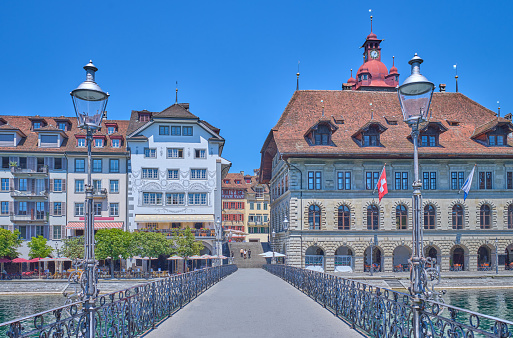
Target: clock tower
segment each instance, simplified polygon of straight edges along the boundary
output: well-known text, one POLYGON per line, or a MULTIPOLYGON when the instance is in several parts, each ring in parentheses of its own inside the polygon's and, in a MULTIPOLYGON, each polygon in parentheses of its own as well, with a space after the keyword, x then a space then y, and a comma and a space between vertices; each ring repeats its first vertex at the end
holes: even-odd
POLYGON ((396 91, 396 88, 399 84, 399 74, 396 67, 393 65, 389 71, 382 61, 382 52, 380 44, 383 40, 377 38, 376 34, 373 33, 372 28, 372 15, 371 18, 371 31, 361 48, 364 48, 363 57, 363 63, 358 70, 356 75, 356 79, 351 78, 342 86, 344 90, 392 91, 396 91))

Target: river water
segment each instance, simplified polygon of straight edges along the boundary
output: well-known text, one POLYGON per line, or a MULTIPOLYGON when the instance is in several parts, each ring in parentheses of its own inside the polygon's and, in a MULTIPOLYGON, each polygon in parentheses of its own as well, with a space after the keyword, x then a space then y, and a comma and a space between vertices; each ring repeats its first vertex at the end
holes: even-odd
MULTIPOLYGON (((445 302, 452 305, 477 312, 513 321, 513 288, 507 289, 470 289, 448 290, 444 298, 445 302)), ((65 300, 62 295, 14 295, 12 296, 0 296, 0 323, 6 322, 17 318, 26 316, 63 305, 65 300)), ((0 336, 4 334, 0 333, 0 336)))

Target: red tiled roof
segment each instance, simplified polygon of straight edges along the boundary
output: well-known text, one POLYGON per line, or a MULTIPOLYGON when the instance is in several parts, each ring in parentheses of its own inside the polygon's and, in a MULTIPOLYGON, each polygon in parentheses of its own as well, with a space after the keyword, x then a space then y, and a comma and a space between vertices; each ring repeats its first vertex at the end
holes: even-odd
MULTIPOLYGON (((248 191, 259 184, 258 180, 258 176, 246 175, 241 174, 243 173, 228 173, 226 177, 222 181, 222 189, 240 189, 248 191), (251 183, 246 183, 246 179, 251 179, 251 183), (236 180, 240 180, 240 184, 235 183, 236 180), (230 183, 225 183, 225 180, 229 180, 230 183)), ((268 189, 266 185, 262 185, 264 188, 264 192, 268 192, 268 189)))
MULTIPOLYGON (((262 177, 269 177, 269 160, 264 160, 265 153, 270 152, 272 157, 277 150, 284 158, 291 157, 344 157, 348 158, 361 157, 386 158, 391 156, 413 158, 413 144, 407 139, 411 132, 410 127, 402 121, 402 113, 396 92, 362 91, 334 91, 307 90, 295 92, 277 123, 270 132, 261 150, 262 156, 261 171, 268 171, 262 177), (321 118, 323 103, 326 115, 344 116, 344 124, 339 125, 339 129, 332 134, 332 140, 335 146, 310 146, 304 137, 306 131, 321 118), (364 126, 371 116, 370 103, 372 103, 374 119, 388 128, 380 137, 381 147, 361 147, 350 137, 358 130, 364 126), (397 126, 388 124, 385 117, 400 116, 397 126)), ((513 159, 513 139, 508 137, 508 147, 488 147, 471 139, 475 130, 494 117, 495 113, 460 93, 446 93, 434 93, 431 106, 432 112, 432 119, 448 130, 439 136, 440 147, 419 147, 419 155, 425 158, 449 155, 461 157, 480 156, 505 156, 513 159), (449 126, 448 121, 460 121, 459 126, 449 126)))

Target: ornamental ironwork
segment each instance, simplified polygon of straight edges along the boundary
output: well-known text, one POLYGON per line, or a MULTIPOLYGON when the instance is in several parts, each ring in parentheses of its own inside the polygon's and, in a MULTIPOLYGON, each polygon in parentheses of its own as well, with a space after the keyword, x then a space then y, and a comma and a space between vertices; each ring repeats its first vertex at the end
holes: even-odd
MULTIPOLYGON (((264 265, 264 269, 286 281, 346 322, 354 329, 372 337, 415 337, 414 323, 415 311, 419 312, 421 332, 421 337, 440 338, 450 338, 497 337, 504 338, 513 336, 513 322, 449 305, 438 301, 427 299, 421 299, 420 307, 416 306, 413 295, 374 286, 333 275, 289 266, 272 264, 264 265)), ((432 270, 427 272, 423 279, 431 279, 432 270)), ((426 287, 426 296, 436 297, 437 293, 430 293, 426 287)))
MULTIPOLYGON (((235 265, 222 265, 160 279, 154 281, 96 297, 92 308, 94 323, 94 337, 136 337, 153 328, 159 323, 169 317, 209 288, 238 269, 235 265)), ((22 318, 0 324, 0 335, 13 338, 30 337, 85 337, 89 329, 88 314, 85 310, 84 303, 79 301, 22 318)))

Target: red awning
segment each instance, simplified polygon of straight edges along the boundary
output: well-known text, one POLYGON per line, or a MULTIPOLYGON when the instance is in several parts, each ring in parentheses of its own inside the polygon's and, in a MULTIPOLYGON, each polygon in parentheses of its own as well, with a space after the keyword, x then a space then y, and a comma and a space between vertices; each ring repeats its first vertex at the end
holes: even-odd
MULTIPOLYGON (((95 230, 102 229, 106 229, 117 228, 122 229, 123 227, 123 222, 94 222, 94 228, 95 230)), ((84 229, 85 222, 68 222, 67 226, 65 227, 68 229, 84 229)))
POLYGON ((16 258, 11 261, 14 263, 25 263, 29 262, 29 260, 22 258, 16 258))

